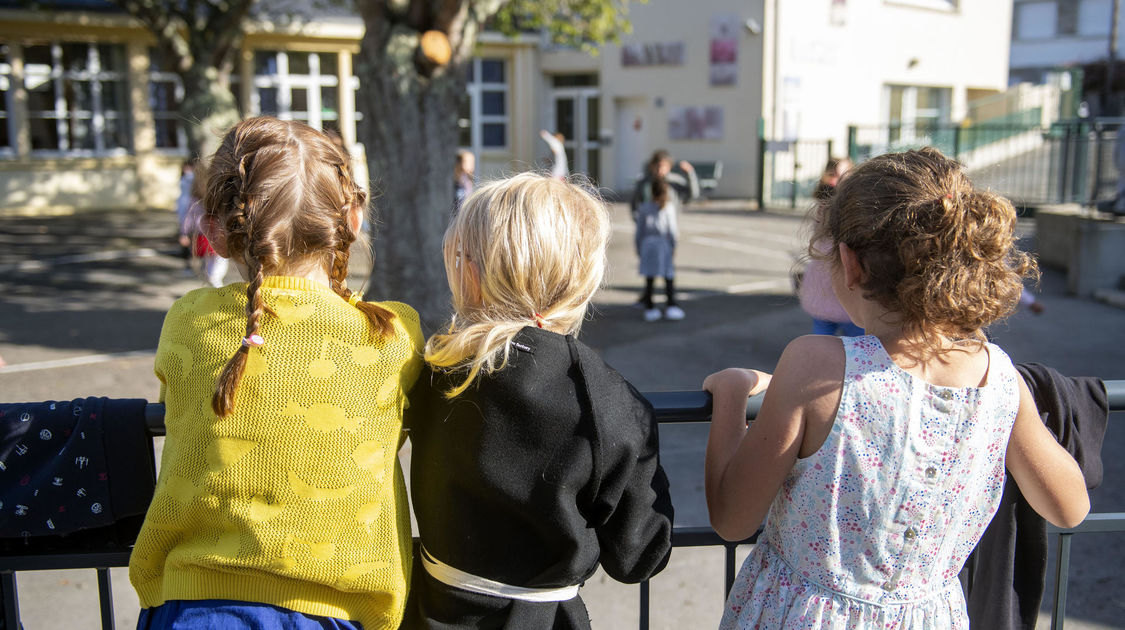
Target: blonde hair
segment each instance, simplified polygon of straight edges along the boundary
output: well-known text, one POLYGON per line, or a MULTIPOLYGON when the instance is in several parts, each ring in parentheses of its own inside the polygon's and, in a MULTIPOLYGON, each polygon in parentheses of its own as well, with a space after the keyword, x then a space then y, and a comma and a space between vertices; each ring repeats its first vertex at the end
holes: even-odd
MULTIPOLYGON (((224 233, 230 258, 245 263, 248 272, 245 337, 250 338, 258 332, 262 316, 267 309, 259 290, 265 277, 316 264, 327 271, 332 289, 346 301, 353 295, 346 285, 350 248, 356 237, 349 224, 349 214, 358 207, 365 211, 368 197, 353 179, 349 159, 329 136, 302 123, 263 116, 244 120, 228 131, 206 169, 206 187, 203 199, 204 215, 218 223, 224 233)), ((222 368, 212 399, 212 408, 220 418, 233 411, 235 393, 246 366, 248 347, 244 344, 222 368)), ((394 313, 374 304, 358 301, 355 306, 367 316, 382 337, 392 334, 394 313)))
POLYGON ((842 178, 834 194, 824 202, 809 247, 810 258, 830 259, 838 266, 837 247, 842 242, 855 251, 867 276, 862 286, 864 296, 901 315, 904 331, 921 339, 923 350, 936 353, 941 345, 941 338, 986 340, 980 329, 1016 309, 1025 278, 1038 278, 1036 261, 1015 246, 1016 210, 1006 198, 988 191, 974 189, 961 164, 930 147, 919 150, 878 156, 852 169, 842 178), (822 238, 833 244, 826 253, 813 246, 822 238))
POLYGON ((446 334, 434 334, 425 345, 425 360, 433 366, 451 371, 467 370, 466 379, 445 394, 451 398, 467 389, 482 371, 487 374, 506 365, 514 336, 525 326, 536 324, 574 335, 579 330, 589 303, 603 282, 610 229, 607 210, 597 193, 585 186, 539 174, 527 173, 483 185, 468 197, 446 231, 442 250, 455 311, 446 334), (465 283, 465 275, 475 273, 479 287, 465 283))

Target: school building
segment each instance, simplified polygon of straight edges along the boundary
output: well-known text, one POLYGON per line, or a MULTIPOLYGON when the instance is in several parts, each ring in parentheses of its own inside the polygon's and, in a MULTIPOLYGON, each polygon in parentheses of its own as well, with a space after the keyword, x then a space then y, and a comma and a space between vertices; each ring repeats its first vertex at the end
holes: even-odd
MULTIPOLYGON (((713 195, 723 197, 754 197, 767 182, 759 181, 763 150, 782 153, 799 139, 833 140, 834 154, 845 154, 847 126, 960 120, 970 99, 1003 90, 1007 86, 1012 3, 956 0, 654 0, 629 4, 632 30, 594 55, 552 45, 546 35, 526 34, 514 39, 484 32, 468 73, 467 97, 458 120, 463 146, 476 152, 482 178, 545 165, 550 156, 539 130, 563 133, 572 170, 587 173, 604 187, 628 192, 650 152, 664 147, 677 159, 724 164, 713 195)), ((51 10, 27 10, 19 0, 0 0, 0 213, 59 212, 112 207, 172 207, 185 150, 184 125, 176 110, 183 88, 154 49, 149 31, 104 0, 70 0, 51 10)), ((248 22, 231 83, 244 115, 271 113, 337 129, 358 157, 364 149, 356 144, 355 78, 352 65, 363 31, 362 19, 342 13, 291 26, 248 22)), ((823 157, 804 167, 819 171, 823 157)))

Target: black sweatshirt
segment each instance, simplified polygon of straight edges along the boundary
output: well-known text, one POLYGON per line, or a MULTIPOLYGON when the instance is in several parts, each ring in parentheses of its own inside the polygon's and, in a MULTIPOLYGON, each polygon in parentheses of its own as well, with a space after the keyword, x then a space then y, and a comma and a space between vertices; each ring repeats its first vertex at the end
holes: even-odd
MULTIPOLYGON (((650 405, 625 379, 575 338, 528 326, 517 335, 508 364, 492 374, 485 375, 452 401, 443 395, 463 375, 424 371, 410 396, 406 418, 412 444, 411 492, 423 546, 435 558, 462 571, 515 586, 549 588, 579 584, 593 574, 599 562, 611 577, 624 582, 640 582, 663 569, 670 555, 673 512, 667 479, 659 461, 657 425, 650 405)), ((431 579, 417 564, 405 627, 589 628, 589 619, 579 598, 559 603, 530 603, 464 592, 431 579)))
MULTIPOLYGON (((1030 506, 1009 474, 998 510, 960 574, 965 591, 971 628, 1035 630, 1044 588, 1047 560, 1047 534, 1045 521, 1030 506)), ((1031 363, 1016 365, 1017 369, 1028 385, 1044 423, 1058 441, 1077 460, 1089 489, 1096 487, 1102 481, 1102 466, 1100 454, 1108 419, 1108 401, 1102 380, 1091 377, 1067 377, 1047 366, 1031 363)))

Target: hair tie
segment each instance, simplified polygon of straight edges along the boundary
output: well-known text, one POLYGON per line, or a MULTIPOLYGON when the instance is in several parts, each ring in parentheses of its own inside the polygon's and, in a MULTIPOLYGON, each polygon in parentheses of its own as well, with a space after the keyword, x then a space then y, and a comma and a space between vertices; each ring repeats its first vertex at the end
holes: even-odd
POLYGON ((947 193, 945 196, 946 199, 948 199, 952 200, 954 196, 953 193, 947 193))
POLYGON ((242 339, 242 347, 259 347, 264 345, 264 339, 261 335, 257 334, 252 334, 242 339))
POLYGON ((532 312, 532 320, 536 322, 536 323, 539 328, 543 328, 543 319, 542 315, 537 312, 532 312))
POLYGON ((355 292, 351 292, 347 300, 350 305, 355 306, 358 302, 362 301, 362 294, 355 292))

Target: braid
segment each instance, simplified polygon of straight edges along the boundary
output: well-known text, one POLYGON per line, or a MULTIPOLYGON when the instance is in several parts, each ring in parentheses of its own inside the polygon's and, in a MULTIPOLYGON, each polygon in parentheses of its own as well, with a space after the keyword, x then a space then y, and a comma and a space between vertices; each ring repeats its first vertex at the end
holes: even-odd
MULTIPOLYGON (((243 343, 226 364, 220 374, 212 400, 212 408, 219 417, 225 417, 233 411, 235 393, 244 373, 250 348, 243 343)), ((264 281, 264 270, 257 257, 247 252, 246 258, 251 278, 246 290, 247 300, 246 308, 247 318, 245 337, 249 338, 258 333, 262 315, 266 308, 259 289, 264 281)))
MULTIPOLYGON (((346 164, 337 164, 336 169, 345 200, 336 225, 336 246, 333 256, 329 278, 332 289, 345 300, 350 300, 353 294, 346 286, 351 245, 357 237, 348 224, 350 210, 358 204, 365 203, 366 197, 362 190, 358 188, 348 173, 346 164)), ((393 336, 394 331, 392 321, 395 316, 391 311, 370 302, 358 301, 354 306, 365 314, 378 331, 380 336, 385 339, 393 336)))

